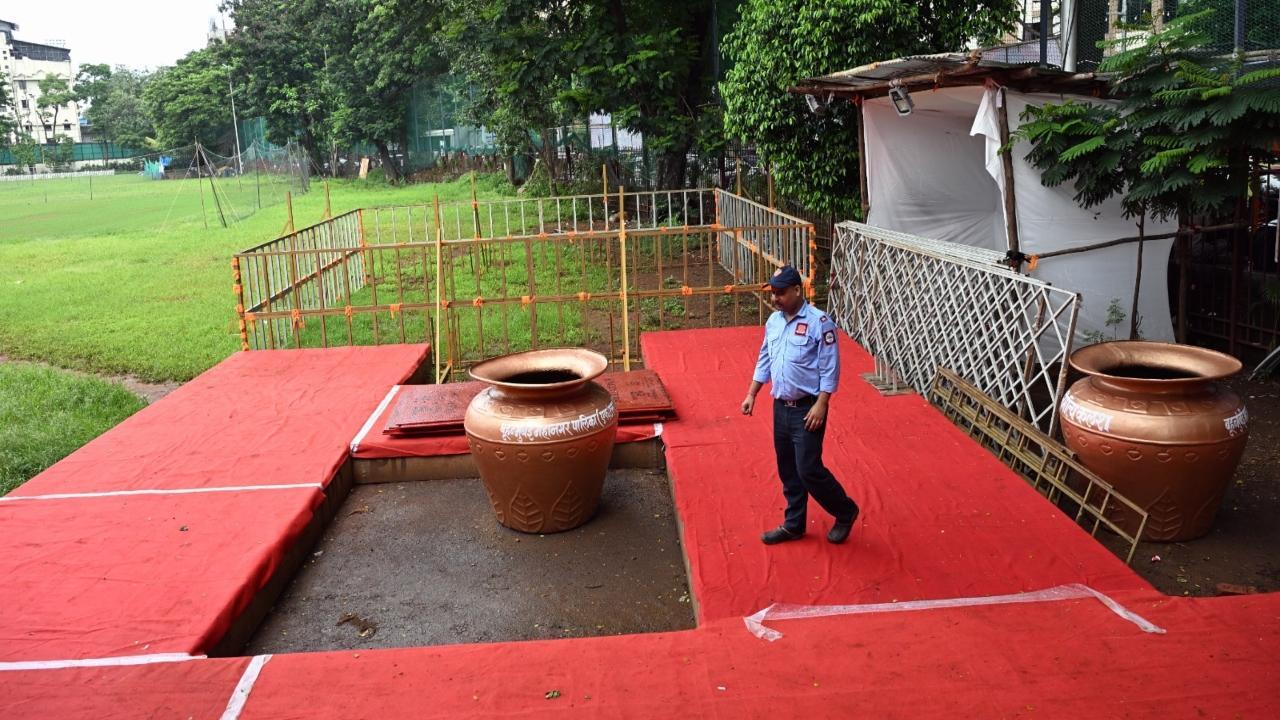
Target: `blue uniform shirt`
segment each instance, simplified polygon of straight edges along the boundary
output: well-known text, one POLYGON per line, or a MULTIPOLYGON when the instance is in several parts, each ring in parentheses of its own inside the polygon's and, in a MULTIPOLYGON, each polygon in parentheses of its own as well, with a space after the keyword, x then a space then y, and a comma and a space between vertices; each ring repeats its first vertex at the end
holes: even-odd
POLYGON ((816 396, 820 392, 835 393, 839 378, 839 358, 835 323, 822 311, 806 301, 794 317, 787 321, 783 312, 775 310, 766 322, 764 340, 761 347, 753 379, 759 383, 772 382, 771 395, 776 399, 795 400, 807 396, 816 396))

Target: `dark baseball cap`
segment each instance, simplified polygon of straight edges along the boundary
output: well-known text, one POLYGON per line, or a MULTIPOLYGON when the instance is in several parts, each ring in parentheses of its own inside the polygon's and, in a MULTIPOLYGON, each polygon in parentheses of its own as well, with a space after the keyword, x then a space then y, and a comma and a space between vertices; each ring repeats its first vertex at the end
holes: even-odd
POLYGON ((789 265, 785 265, 777 270, 766 284, 766 287, 780 290, 795 286, 802 284, 802 278, 796 269, 789 265))

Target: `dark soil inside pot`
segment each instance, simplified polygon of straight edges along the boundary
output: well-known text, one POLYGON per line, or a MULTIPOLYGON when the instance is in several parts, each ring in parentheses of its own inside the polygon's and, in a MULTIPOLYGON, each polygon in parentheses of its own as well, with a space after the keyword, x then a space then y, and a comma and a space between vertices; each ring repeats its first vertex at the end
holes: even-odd
POLYGON ((501 382, 516 384, 549 384, 573 381, 581 379, 581 375, 570 370, 556 369, 528 371, 514 374, 500 379, 501 382))
POLYGON ((1135 364, 1127 364, 1107 368, 1103 371, 1108 375, 1115 377, 1138 379, 1165 380, 1190 379, 1201 377, 1195 373, 1173 368, 1135 364))

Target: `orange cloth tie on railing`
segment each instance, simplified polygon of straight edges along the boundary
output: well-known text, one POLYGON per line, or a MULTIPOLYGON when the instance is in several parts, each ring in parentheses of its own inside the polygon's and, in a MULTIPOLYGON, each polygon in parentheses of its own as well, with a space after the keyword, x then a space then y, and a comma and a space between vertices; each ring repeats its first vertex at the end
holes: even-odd
POLYGON ((394 303, 389 305, 389 309, 391 317, 393 318, 401 311, 402 305, 401 303, 394 303))
POLYGON ((244 313, 244 321, 251 324, 256 322, 256 317, 254 313, 250 312, 244 313))
POLYGON ((733 287, 735 287, 731 284, 726 284, 723 289, 725 294, 731 294, 733 291, 733 287))
POLYGON ((681 287, 681 294, 684 296, 689 296, 693 295, 693 288, 689 286, 685 285, 681 287))
POLYGON ((577 292, 577 296, 580 301, 585 302, 589 300, 592 295, 588 292, 583 291, 578 293, 577 292))
POLYGON ((350 305, 346 305, 344 308, 344 316, 350 320, 353 316, 354 312, 354 308, 350 305))
POLYGON ((478 308, 482 308, 485 303, 485 298, 478 296, 472 300, 472 305, 478 308))
POLYGON ((521 302, 522 306, 527 306, 531 304, 533 300, 531 295, 523 295, 521 298, 521 302))
POLYGON ((1038 255, 1031 255, 1028 259, 1028 272, 1034 271, 1036 269, 1038 262, 1038 255))
POLYGON ((292 324, 295 329, 300 329, 305 327, 300 310, 296 308, 291 311, 291 318, 292 324))

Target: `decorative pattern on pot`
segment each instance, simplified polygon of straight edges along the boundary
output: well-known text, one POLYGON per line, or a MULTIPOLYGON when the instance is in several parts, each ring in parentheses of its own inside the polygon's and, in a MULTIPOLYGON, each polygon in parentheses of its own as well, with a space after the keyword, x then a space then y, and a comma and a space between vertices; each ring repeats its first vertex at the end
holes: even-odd
POLYGON ((549 349, 518 353, 488 360, 471 368, 471 377, 489 384, 469 405, 463 422, 473 456, 497 518, 503 526, 529 533, 550 533, 568 530, 587 522, 596 512, 615 439, 619 413, 609 392, 593 381, 607 369, 607 359, 601 354, 585 349, 549 349))
POLYGON ((1099 343, 1078 350, 1070 357, 1071 366, 1088 376, 1072 385, 1059 407, 1062 431, 1067 445, 1080 457, 1081 462, 1150 514, 1143 540, 1183 541, 1207 534, 1244 450, 1248 434, 1248 413, 1240 397, 1218 381, 1241 370, 1240 361, 1219 352, 1191 346, 1137 341, 1099 343))

